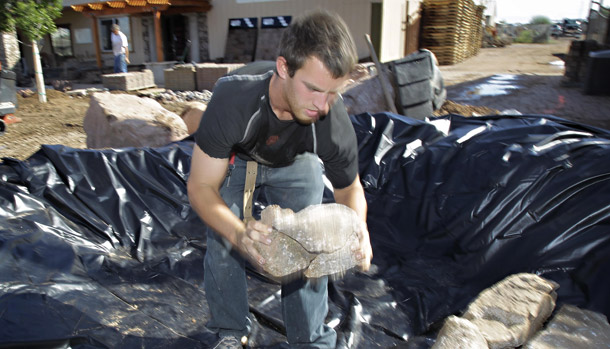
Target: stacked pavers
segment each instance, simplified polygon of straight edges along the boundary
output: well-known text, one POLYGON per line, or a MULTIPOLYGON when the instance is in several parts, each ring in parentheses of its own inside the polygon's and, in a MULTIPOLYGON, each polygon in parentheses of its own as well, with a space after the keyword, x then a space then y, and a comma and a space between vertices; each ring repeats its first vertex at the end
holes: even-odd
POLYGON ((240 67, 245 65, 241 63, 225 63, 223 64, 209 63, 196 64, 196 82, 198 91, 207 90, 212 91, 215 84, 218 79, 227 74, 240 67))
POLYGON ((180 91, 200 91, 207 90, 212 91, 217 80, 223 76, 244 65, 243 63, 226 63, 222 64, 212 63, 203 63, 195 65, 191 64, 178 65, 164 71, 165 75, 165 88, 169 90, 180 91))
POLYGON ((108 74, 102 75, 102 82, 105 88, 112 90, 120 90, 129 91, 155 87, 154 78, 153 74, 151 70, 146 69, 138 72, 132 72, 108 74))
POLYGON ((192 91, 197 90, 196 82, 195 77, 195 68, 193 64, 182 64, 174 66, 172 69, 165 69, 164 72, 165 88, 170 90, 181 91, 192 91))

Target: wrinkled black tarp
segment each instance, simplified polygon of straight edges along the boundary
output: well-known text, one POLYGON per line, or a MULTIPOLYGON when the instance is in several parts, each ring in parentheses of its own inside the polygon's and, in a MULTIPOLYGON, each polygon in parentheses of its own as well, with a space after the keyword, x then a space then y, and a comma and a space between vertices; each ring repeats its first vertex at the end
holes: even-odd
MULTIPOLYGON (((361 348, 394 346, 425 347, 431 345, 443 318, 460 312, 481 290, 516 272, 534 272, 559 283, 558 304, 567 303, 610 315, 610 133, 550 116, 499 116, 468 118, 454 115, 433 120, 438 124, 451 125, 447 136, 430 123, 391 114, 364 114, 352 117, 359 141, 361 177, 369 204, 368 222, 374 251, 373 268, 368 274, 354 272, 330 285, 330 321, 337 328, 342 343, 361 348)), ((75 348, 173 348, 208 347, 215 337, 204 328, 209 316, 202 284, 205 229, 188 204, 186 188, 192 141, 186 140, 159 148, 108 150, 79 150, 58 146, 45 146, 26 161, 3 160, 0 173, 0 346, 42 343, 75 348)), ((249 290, 254 327, 251 342, 258 347, 273 347, 284 340, 277 286, 253 271, 249 273, 249 290)))

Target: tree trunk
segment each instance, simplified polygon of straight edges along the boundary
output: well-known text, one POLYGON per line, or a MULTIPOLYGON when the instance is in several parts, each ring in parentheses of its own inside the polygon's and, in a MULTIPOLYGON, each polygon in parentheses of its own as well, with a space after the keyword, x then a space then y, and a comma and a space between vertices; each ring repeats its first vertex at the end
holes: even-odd
POLYGON ((38 93, 40 103, 46 103, 47 101, 43 74, 40 57, 38 46, 36 41, 32 39, 32 46, 34 66, 36 82, 36 86, 38 93))

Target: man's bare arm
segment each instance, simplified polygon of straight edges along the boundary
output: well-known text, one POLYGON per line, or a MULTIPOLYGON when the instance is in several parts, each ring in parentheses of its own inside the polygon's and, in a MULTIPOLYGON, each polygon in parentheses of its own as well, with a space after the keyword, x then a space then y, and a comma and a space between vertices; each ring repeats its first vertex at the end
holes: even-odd
POLYGON ((187 185, 188 195, 191 205, 204 222, 227 240, 246 257, 263 265, 264 261, 253 246, 254 240, 269 244, 268 238, 265 233, 269 227, 257 221, 250 222, 247 227, 227 206, 220 195, 220 188, 226 175, 228 166, 228 159, 221 159, 210 157, 195 144, 192 157, 190 174, 187 185))
POLYGON ((367 224, 366 225, 367 207, 366 200, 364 194, 364 190, 360 182, 359 176, 356 176, 355 180, 347 187, 334 190, 335 202, 348 206, 354 210, 362 220, 362 226, 359 238, 360 238, 360 248, 358 252, 361 263, 361 269, 366 272, 370 267, 372 256, 372 251, 367 224))

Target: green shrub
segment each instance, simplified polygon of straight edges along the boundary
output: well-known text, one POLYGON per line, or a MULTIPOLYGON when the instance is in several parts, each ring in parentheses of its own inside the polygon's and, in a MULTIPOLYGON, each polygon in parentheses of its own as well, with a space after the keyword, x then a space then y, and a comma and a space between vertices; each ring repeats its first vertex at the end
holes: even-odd
POLYGON ((552 22, 548 17, 544 16, 535 16, 530 20, 530 24, 551 24, 552 22))
POLYGON ((525 30, 521 32, 520 32, 518 36, 515 38, 514 42, 517 43, 532 43, 533 41, 533 34, 531 30, 525 30))

